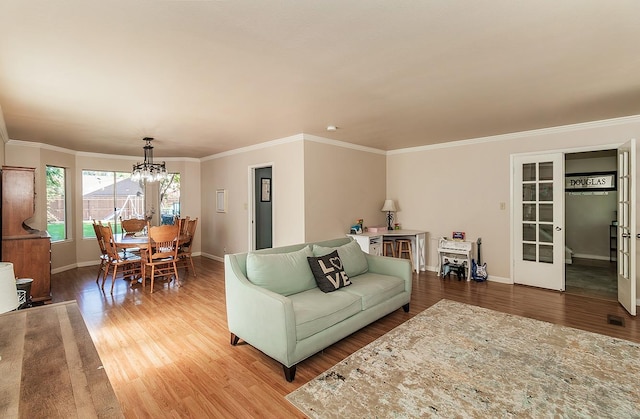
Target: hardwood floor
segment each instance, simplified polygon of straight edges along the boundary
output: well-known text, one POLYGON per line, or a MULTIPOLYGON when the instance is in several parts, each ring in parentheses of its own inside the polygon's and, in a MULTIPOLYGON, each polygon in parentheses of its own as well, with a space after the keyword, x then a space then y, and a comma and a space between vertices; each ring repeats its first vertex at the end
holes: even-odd
POLYGON ((279 364, 242 341, 235 347, 230 346, 226 320, 223 264, 203 257, 194 257, 198 277, 185 277, 184 270, 179 272, 185 284, 180 288, 159 284, 153 295, 139 287, 131 288, 126 280, 118 279, 113 294, 102 292, 95 282, 97 266, 80 268, 52 275, 53 303, 76 299, 124 413, 127 418, 226 417, 304 417, 285 400, 284 396, 362 347, 443 298, 625 339, 640 342, 640 323, 615 302, 521 286, 492 283, 459 282, 455 279, 441 280, 432 272, 415 274, 410 313, 399 309, 299 364, 294 382, 288 383, 284 378, 279 364), (608 314, 621 317, 625 326, 607 324, 608 314))

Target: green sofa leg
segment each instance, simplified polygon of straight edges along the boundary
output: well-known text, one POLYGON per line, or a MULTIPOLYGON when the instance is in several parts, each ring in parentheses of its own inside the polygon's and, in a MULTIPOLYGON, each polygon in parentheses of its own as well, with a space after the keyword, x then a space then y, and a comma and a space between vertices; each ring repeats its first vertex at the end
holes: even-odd
POLYGON ((288 382, 292 382, 294 380, 296 371, 296 365, 289 367, 283 365, 284 374, 286 379, 288 382))

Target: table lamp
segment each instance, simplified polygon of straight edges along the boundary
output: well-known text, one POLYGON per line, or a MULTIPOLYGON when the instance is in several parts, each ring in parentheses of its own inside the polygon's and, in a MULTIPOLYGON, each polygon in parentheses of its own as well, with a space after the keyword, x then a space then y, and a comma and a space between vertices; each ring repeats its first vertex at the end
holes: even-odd
POLYGON ((13 267, 13 264, 8 262, 0 262, 0 313, 8 312, 16 309, 19 305, 19 301, 13 267))
POLYGON ((392 226, 393 214, 396 210, 395 204, 393 200, 389 199, 386 199, 383 206, 381 210, 383 212, 387 212, 388 230, 393 230, 392 226))

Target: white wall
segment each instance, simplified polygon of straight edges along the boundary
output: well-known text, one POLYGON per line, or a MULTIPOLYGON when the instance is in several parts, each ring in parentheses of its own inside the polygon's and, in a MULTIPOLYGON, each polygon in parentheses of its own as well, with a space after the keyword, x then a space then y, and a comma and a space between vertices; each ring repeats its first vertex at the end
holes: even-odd
POLYGON ((304 150, 301 135, 242 149, 203 159, 201 167, 201 192, 203 209, 202 228, 203 235, 202 244, 202 254, 221 260, 225 254, 249 251, 249 220, 250 168, 261 165, 272 165, 273 247, 304 242, 304 150), (216 192, 219 188, 227 191, 227 213, 216 213, 216 192))
POLYGON ((351 145, 304 134, 295 136, 207 158, 202 162, 202 200, 207 210, 203 215, 203 253, 220 261, 225 254, 249 251, 249 211, 248 204, 250 167, 269 164, 273 166, 272 183, 274 247, 297 243, 343 237, 358 218, 363 218, 366 225, 385 225, 384 213, 380 211, 384 200, 386 187, 385 152, 351 145), (215 193, 218 188, 227 190, 228 213, 216 213, 215 208, 215 193))
POLYGON ((510 156, 515 153, 542 152, 549 150, 562 150, 585 151, 593 147, 612 148, 632 138, 640 138, 640 118, 622 118, 616 120, 549 129, 454 143, 441 146, 425 147, 390 152, 387 161, 387 195, 397 197, 402 210, 399 214, 405 228, 429 230, 430 238, 427 263, 432 267, 436 265, 434 239, 440 236, 450 236, 452 231, 466 231, 468 239, 483 238, 482 259, 487 262, 490 276, 511 282, 510 206, 511 200, 510 167, 510 156), (501 203, 505 203, 505 209, 501 209, 501 203))
POLYGON ((305 241, 309 242, 335 238, 345 235, 358 219, 364 219, 364 226, 373 226, 386 225, 385 213, 381 212, 386 192, 386 157, 384 153, 377 150, 349 148, 344 145, 332 143, 319 138, 304 142, 305 170, 304 174, 305 188, 305 241))

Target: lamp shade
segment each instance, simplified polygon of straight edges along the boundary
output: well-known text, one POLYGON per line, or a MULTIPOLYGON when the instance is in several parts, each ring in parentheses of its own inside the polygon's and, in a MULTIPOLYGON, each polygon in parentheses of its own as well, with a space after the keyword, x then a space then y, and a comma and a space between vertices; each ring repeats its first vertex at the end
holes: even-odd
POLYGON ((0 262, 0 313, 4 313, 16 309, 19 305, 16 283, 13 268, 13 264, 8 262, 0 262))
POLYGON ((384 204, 381 210, 381 211, 386 212, 390 212, 388 211, 394 212, 397 210, 396 209, 394 201, 390 199, 386 199, 388 200, 385 200, 384 204))

